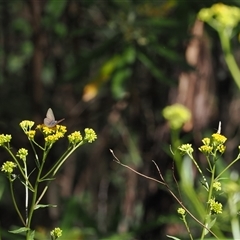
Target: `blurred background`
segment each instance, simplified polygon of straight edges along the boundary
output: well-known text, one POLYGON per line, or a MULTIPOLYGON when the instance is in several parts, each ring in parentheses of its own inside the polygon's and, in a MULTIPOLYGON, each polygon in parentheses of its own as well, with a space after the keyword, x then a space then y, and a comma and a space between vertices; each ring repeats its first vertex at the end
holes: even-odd
MULTIPOLYGON (((19 127, 20 120, 32 120, 41 125, 49 107, 53 109, 56 119, 66 118, 62 124, 67 125, 68 133, 88 127, 94 129, 99 137, 92 145, 85 145, 76 151, 63 166, 42 203, 58 204, 58 207, 39 211, 34 219, 34 228, 43 235, 57 225, 64 230, 64 239, 148 240, 153 239, 166 239, 166 234, 187 237, 185 230, 176 214, 176 202, 164 188, 156 183, 143 178, 115 163, 109 149, 113 149, 117 157, 124 163, 142 173, 159 179, 159 175, 151 160, 154 159, 165 177, 172 182, 171 173, 168 178, 168 171, 172 169, 173 161, 169 154, 170 136, 170 129, 162 114, 163 107, 176 103, 182 104, 190 110, 192 117, 184 126, 181 132, 184 142, 192 143, 197 148, 201 143, 202 136, 217 131, 218 120, 222 120, 222 131, 229 140, 225 160, 231 161, 239 144, 240 98, 239 91, 234 82, 225 63, 217 31, 196 19, 198 12, 203 8, 209 7, 218 1, 134 0, 13 0, 0 2, 1 33, 0 40, 0 133, 13 134, 12 149, 29 146, 27 140, 19 127)), ((5 232, 20 223, 15 212, 10 198, 7 179, 2 173, 0 179, 0 222, 3 239, 14 239, 5 232)), ((233 52, 237 61, 240 60, 240 51, 238 35, 231 39, 233 52)), ((52 162, 60 155, 66 142, 59 141, 51 152, 52 162)), ((24 189, 18 184, 15 189, 18 193, 18 201, 24 202, 24 189)), ((11 157, 0 148, 0 164, 11 157)), ((229 0, 222 3, 240 7, 239 1, 229 0)))

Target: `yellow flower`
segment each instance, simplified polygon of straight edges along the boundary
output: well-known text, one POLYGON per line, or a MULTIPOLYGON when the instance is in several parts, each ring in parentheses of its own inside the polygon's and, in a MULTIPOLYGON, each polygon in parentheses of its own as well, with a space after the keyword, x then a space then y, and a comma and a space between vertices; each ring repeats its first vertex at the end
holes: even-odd
POLYGON ((4 144, 6 143, 10 143, 12 137, 10 136, 12 135, 4 134, 6 135, 2 134, 0 136, 0 146, 6 145, 4 144))
POLYGON ((80 132, 81 131, 76 131, 72 133, 68 136, 68 138, 70 143, 74 145, 75 145, 82 141, 82 136, 80 132))
POLYGON ((205 138, 203 140, 202 138, 202 142, 205 144, 203 145, 207 145, 207 147, 210 143, 210 138, 205 138))
POLYGON ((24 148, 20 148, 22 149, 19 149, 16 155, 18 157, 24 161, 26 161, 26 158, 28 154, 28 150, 24 148))
POLYGON ((218 151, 222 154, 225 152, 226 148, 226 146, 224 145, 220 145, 218 146, 217 147, 217 151, 218 151))
POLYGON ((227 138, 224 136, 218 133, 214 133, 213 135, 212 133, 213 144, 216 145, 224 144, 226 142, 227 138))
POLYGON ((14 168, 17 166, 14 162, 10 161, 7 161, 2 165, 1 170, 2 171, 8 173, 12 173, 14 168))
POLYGON ((216 191, 220 191, 221 189, 221 183, 219 182, 215 182, 213 183, 213 187, 216 191))
POLYGON ((178 208, 177 212, 181 215, 185 215, 185 209, 182 208, 178 208))
POLYGON ((217 201, 214 200, 216 199, 210 199, 208 202, 208 203, 210 207, 211 212, 218 214, 222 213, 222 204, 217 202, 217 201))
POLYGON ((204 145, 200 147, 199 150, 204 153, 208 154, 212 152, 213 148, 212 146, 204 145))
POLYGON ((32 139, 30 140, 34 139, 34 137, 36 133, 36 131, 34 130, 29 130, 31 131, 27 131, 25 132, 29 139, 32 139))
POLYGON ((162 113, 165 119, 168 120, 169 123, 171 128, 174 129, 178 129, 182 127, 182 125, 191 119, 191 113, 189 109, 184 106, 180 104, 173 104, 175 105, 168 106, 164 108, 162 113))
POLYGON ((56 228, 50 232, 51 236, 55 238, 53 239, 56 239, 62 236, 62 230, 60 228, 56 228))
POLYGON ((222 3, 213 4, 211 8, 205 8, 201 9, 198 15, 199 19, 203 21, 207 22, 218 31, 222 31, 226 29, 230 30, 237 26, 240 20, 240 8, 233 6, 229 6, 222 3))
POLYGON ((42 129, 43 133, 47 135, 55 133, 55 129, 54 128, 50 128, 44 125, 43 124, 42 129))
POLYGON ((84 132, 85 130, 85 135, 84 140, 85 140, 90 143, 91 143, 97 139, 97 136, 94 130, 90 128, 85 128, 84 132))
POLYGON ((21 122, 19 123, 21 124, 19 124, 23 131, 25 132, 31 130, 32 126, 33 128, 34 122, 33 121, 25 120, 21 122))
POLYGON ((193 150, 194 151, 191 144, 182 144, 182 145, 177 148, 184 154, 187 153, 189 154, 192 154, 193 150))

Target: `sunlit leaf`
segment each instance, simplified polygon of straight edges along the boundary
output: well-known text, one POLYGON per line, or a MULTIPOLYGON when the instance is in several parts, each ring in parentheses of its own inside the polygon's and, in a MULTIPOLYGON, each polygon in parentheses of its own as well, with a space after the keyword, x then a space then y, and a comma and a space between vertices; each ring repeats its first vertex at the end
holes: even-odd
POLYGON ((36 205, 35 209, 34 207, 35 210, 40 208, 53 207, 57 207, 57 205, 49 204, 43 205, 45 204, 40 204, 36 205))
POLYGON ((29 231, 31 229, 24 227, 14 230, 8 231, 10 232, 16 234, 23 232, 29 231))

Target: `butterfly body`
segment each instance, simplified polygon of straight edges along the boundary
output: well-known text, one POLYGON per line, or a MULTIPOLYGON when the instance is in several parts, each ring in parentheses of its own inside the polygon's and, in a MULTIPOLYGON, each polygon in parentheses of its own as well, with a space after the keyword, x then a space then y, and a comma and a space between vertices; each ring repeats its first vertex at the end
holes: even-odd
POLYGON ((55 120, 55 118, 53 112, 51 108, 49 108, 46 115, 46 118, 44 118, 44 125, 46 125, 46 126, 51 128, 56 126, 56 125, 64 120, 64 118, 60 120, 56 121, 58 120, 55 120))

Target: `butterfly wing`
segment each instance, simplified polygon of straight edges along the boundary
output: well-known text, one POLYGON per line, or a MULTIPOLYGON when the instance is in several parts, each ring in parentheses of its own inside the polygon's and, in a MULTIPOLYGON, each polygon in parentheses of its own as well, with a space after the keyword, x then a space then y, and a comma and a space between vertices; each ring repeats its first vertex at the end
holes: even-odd
POLYGON ((49 108, 46 115, 46 118, 44 118, 44 124, 48 127, 53 127, 57 124, 57 120, 56 122, 55 119, 53 112, 51 108, 49 108))
POLYGON ((46 118, 48 118, 54 121, 55 121, 55 117, 51 108, 49 108, 46 115, 46 118))

